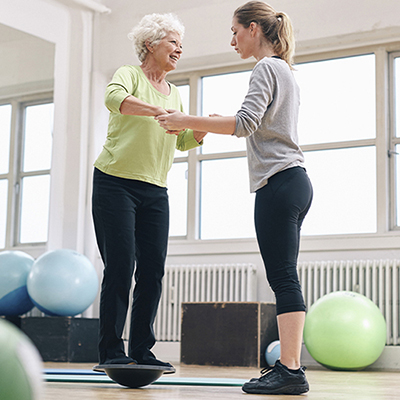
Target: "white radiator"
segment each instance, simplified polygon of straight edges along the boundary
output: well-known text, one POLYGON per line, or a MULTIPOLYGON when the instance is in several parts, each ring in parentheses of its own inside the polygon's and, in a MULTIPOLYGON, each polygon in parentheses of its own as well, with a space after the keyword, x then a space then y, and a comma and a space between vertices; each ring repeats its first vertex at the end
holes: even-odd
POLYGON ((399 330, 399 299, 400 283, 399 278, 400 260, 349 260, 347 261, 334 261, 302 262, 298 264, 299 277, 301 284, 306 304, 308 308, 318 299, 324 295, 336 291, 353 291, 364 295, 370 299, 378 306, 386 320, 387 328, 387 345, 400 345, 399 330))
MULTIPOLYGON (((256 267, 252 264, 214 264, 210 265, 166 265, 163 281, 163 290, 154 326, 155 336, 158 341, 180 341, 181 335, 181 302, 234 302, 255 301, 257 285, 256 274, 256 267)), ((129 311, 124 335, 124 339, 129 336, 129 311)))

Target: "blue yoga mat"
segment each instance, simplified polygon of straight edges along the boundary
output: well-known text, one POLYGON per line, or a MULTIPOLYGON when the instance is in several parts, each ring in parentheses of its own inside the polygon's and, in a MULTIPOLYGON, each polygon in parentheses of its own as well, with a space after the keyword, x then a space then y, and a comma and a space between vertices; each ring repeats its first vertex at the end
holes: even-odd
MULTIPOLYGON (((44 376, 44 380, 48 382, 74 382, 97 383, 116 383, 105 374, 106 373, 88 370, 70 369, 43 369, 44 376)), ((180 377, 162 377, 151 384, 156 385, 173 385, 196 386, 241 386, 247 381, 242 379, 218 378, 202 378, 180 377)))
POLYGON ((83 369, 44 369, 43 372, 46 375, 106 375, 106 373, 104 372, 99 372, 91 370, 83 369))

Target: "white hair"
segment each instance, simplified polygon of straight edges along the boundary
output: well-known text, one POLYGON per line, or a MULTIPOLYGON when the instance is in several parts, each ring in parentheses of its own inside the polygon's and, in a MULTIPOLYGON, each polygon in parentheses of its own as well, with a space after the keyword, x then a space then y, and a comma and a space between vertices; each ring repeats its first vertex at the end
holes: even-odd
POLYGON ((155 13, 144 16, 137 26, 134 27, 128 35, 128 38, 133 41, 133 47, 140 61, 143 62, 148 54, 146 43, 147 42, 154 46, 158 45, 161 40, 170 32, 175 32, 179 34, 182 40, 183 38, 185 28, 176 15, 171 13, 165 14, 158 14, 155 13))

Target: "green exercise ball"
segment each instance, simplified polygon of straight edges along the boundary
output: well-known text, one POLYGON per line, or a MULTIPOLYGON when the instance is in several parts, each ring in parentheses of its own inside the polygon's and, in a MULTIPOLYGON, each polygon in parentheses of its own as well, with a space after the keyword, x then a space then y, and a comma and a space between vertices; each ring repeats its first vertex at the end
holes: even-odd
POLYGON ((319 363, 328 368, 335 370, 361 370, 375 362, 379 357, 384 349, 386 341, 386 322, 379 308, 368 298, 358 293, 352 292, 341 291, 328 294, 317 300, 310 308, 306 316, 304 331, 304 343, 311 356, 319 363))
POLYGON ((38 351, 27 336, 15 326, 4 319, 0 319, 0 399, 9 400, 39 400, 42 392, 42 361, 38 351))

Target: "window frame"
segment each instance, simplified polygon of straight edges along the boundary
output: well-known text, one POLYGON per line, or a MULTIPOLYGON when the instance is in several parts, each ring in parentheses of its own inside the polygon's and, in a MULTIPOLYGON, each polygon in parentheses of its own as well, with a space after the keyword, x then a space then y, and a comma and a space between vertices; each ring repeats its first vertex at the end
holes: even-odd
MULTIPOLYGON (((394 142, 391 138, 391 128, 389 123, 390 71, 389 65, 392 54, 400 54, 400 41, 387 42, 355 47, 354 45, 344 44, 344 48, 331 50, 321 47, 313 51, 309 48, 300 49, 296 58, 296 63, 314 62, 332 59, 357 56, 371 54, 375 54, 376 137, 372 139, 306 145, 302 146, 303 152, 327 149, 334 149, 347 147, 374 146, 376 151, 377 213, 377 229, 376 233, 323 235, 302 237, 301 250, 306 252, 325 251, 367 250, 374 249, 378 250, 391 249, 398 247, 400 229, 394 225, 395 217, 393 212, 394 202, 394 189, 393 182, 394 163, 388 158, 388 149, 394 142)), ((256 239, 233 239, 199 240, 198 236, 199 230, 200 207, 199 202, 200 194, 199 173, 201 161, 206 159, 229 158, 236 156, 243 156, 243 152, 234 153, 224 153, 202 154, 199 149, 189 151, 188 162, 189 171, 188 180, 188 236, 182 240, 171 238, 170 255, 223 253, 227 251, 237 253, 245 253, 257 251, 256 239)), ((223 67, 188 72, 174 73, 169 77, 171 81, 187 79, 190 86, 190 113, 194 115, 201 115, 201 77, 241 71, 253 68, 255 62, 223 67)), ((400 138, 396 138, 396 143, 400 143, 400 138)))
POLYGON ((18 95, 11 97, 5 97, 0 99, 0 105, 11 104, 10 144, 9 153, 9 168, 7 174, 0 174, 0 179, 4 179, 8 181, 6 221, 5 247, 1 251, 9 249, 19 249, 29 247, 42 247, 48 242, 20 242, 21 224, 22 190, 22 179, 26 177, 48 175, 51 177, 51 169, 25 172, 23 170, 24 139, 25 129, 25 111, 27 107, 41 104, 54 103, 53 92, 48 91, 26 95, 18 95))

